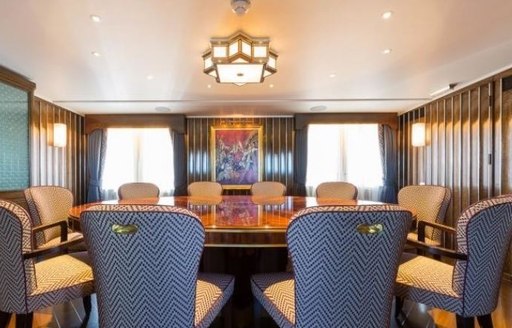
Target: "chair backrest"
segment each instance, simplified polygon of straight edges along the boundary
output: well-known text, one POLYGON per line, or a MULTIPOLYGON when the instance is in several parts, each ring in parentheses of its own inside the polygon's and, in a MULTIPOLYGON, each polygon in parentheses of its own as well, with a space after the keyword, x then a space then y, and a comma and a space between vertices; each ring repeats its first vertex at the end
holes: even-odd
MULTIPOLYGON (((27 188, 24 193, 33 223, 34 226, 47 224, 68 219, 69 212, 73 205, 73 195, 71 191, 65 188, 57 186, 38 186, 27 188)), ((41 233, 37 233, 36 237, 38 244, 43 243, 60 236, 60 230, 57 226, 56 228, 46 229, 41 233)))
POLYGON ((477 202, 464 211, 458 220, 457 229, 457 251, 468 255, 468 261, 456 261, 453 277, 452 286, 456 292, 463 297, 463 311, 462 316, 476 316, 491 313, 496 308, 504 265, 512 237, 512 195, 507 195, 477 202))
POLYGON ((287 231, 287 240, 295 277, 296 327, 351 327, 355 325, 359 327, 388 327, 393 297, 394 286, 400 258, 412 220, 410 212, 393 205, 377 205, 373 206, 323 206, 304 209, 294 215, 287 231))
POLYGON ((209 181, 200 181, 198 182, 194 182, 188 185, 187 191, 189 196, 218 196, 222 195, 223 188, 221 184, 217 182, 209 181))
MULTIPOLYGON (((398 204, 406 208, 416 211, 416 219, 418 220, 439 223, 444 223, 446 212, 451 200, 451 194, 450 189, 443 186, 431 185, 411 185, 401 189, 398 194, 398 204)), ((441 241, 441 232, 437 229, 433 229, 430 227, 426 227, 425 232, 425 236, 436 241, 441 241)))
POLYGON ((251 185, 251 195, 256 196, 284 196, 286 192, 286 186, 280 182, 270 181, 264 181, 260 182, 257 182, 251 185))
POLYGON ((160 191, 157 185, 150 183, 146 183, 136 182, 134 183, 128 183, 121 185, 118 189, 118 196, 120 200, 143 198, 155 198, 159 197, 160 191))
POLYGON ((316 196, 319 198, 333 198, 354 200, 357 198, 358 192, 357 187, 350 183, 346 182, 342 182, 336 181, 338 182, 325 182, 318 185, 316 189, 316 196))
POLYGON ((197 216, 188 210, 169 206, 141 205, 96 205, 81 214, 81 225, 91 261, 97 294, 100 327, 193 327, 195 310, 195 296, 197 275, 205 237, 203 225, 197 216))
POLYGON ((32 223, 27 212, 21 207, 17 205, 6 201, 0 200, 0 311, 11 313, 28 313, 26 298, 36 287, 34 263, 32 259, 24 260, 23 254, 32 250, 32 223))

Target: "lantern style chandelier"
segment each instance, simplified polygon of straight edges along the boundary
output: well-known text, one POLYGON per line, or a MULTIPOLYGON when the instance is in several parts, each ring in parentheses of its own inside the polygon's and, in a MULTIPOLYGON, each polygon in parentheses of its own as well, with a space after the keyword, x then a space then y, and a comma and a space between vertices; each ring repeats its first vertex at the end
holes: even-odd
POLYGON ((269 38, 253 38, 242 32, 238 32, 227 38, 211 38, 210 47, 203 55, 204 67, 204 73, 205 73, 215 78, 218 83, 232 83, 240 86, 249 83, 262 83, 265 78, 277 72, 277 54, 269 46, 269 38))

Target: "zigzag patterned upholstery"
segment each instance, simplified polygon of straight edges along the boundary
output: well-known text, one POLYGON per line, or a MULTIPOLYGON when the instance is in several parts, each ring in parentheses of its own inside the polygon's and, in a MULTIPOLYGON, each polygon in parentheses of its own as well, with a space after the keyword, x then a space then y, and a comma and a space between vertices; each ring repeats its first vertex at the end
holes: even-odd
POLYGON ((293 265, 294 273, 259 274, 251 277, 251 286, 254 295, 280 327, 388 327, 393 297, 393 289, 400 257, 404 246, 412 218, 410 212, 393 205, 373 205, 371 206, 323 206, 304 209, 294 215, 287 231, 288 246, 293 265))
POLYGON ((8 313, 26 314, 42 308, 74 299, 87 296, 93 293, 93 279, 91 267, 87 263, 87 255, 83 253, 75 253, 68 255, 63 255, 40 261, 36 264, 33 259, 24 259, 23 254, 32 251, 32 223, 27 212, 18 205, 0 200, 0 311, 8 313))
POLYGON ((263 181, 261 182, 257 182, 251 185, 251 195, 256 196, 284 196, 286 192, 286 186, 280 182, 270 181, 263 181))
POLYGON ((488 316, 496 308, 504 263, 512 235, 512 195, 507 195, 478 202, 466 209, 460 217, 457 226, 457 252, 468 255, 467 261, 457 260, 453 266, 425 257, 411 254, 405 255, 398 271, 396 289, 396 295, 416 302, 453 312, 462 317, 488 316))
MULTIPOLYGON (((73 196, 72 192, 65 188, 57 186, 38 186, 25 189, 24 194, 34 227, 68 219, 68 214, 73 205, 73 196)), ((37 248, 54 246, 60 243, 60 230, 57 226, 56 228, 45 229, 45 230, 36 234, 37 248)), ((77 232, 68 232, 68 240, 73 240, 82 238, 82 234, 77 232)))
POLYGON ((187 191, 189 196, 221 196, 223 191, 222 185, 218 182, 206 181, 201 181, 197 182, 194 182, 188 185, 187 191))
POLYGON ((155 184, 149 183, 133 182, 135 183, 128 183, 121 185, 118 189, 118 196, 120 200, 143 198, 155 198, 159 197, 160 192, 159 188, 155 184))
POLYGON ((321 198, 333 198, 354 200, 357 199, 358 191, 357 187, 351 183, 338 181, 336 182, 324 182, 318 185, 316 189, 316 197, 321 198))
MULTIPOLYGON (((451 200, 451 191, 447 187, 432 185, 411 185, 401 189, 398 194, 398 204, 403 207, 416 211, 416 217, 418 221, 425 221, 442 224, 445 220, 445 216, 451 200)), ((434 229, 427 226, 425 229, 425 243, 432 245, 441 245, 441 233, 438 229, 434 229)), ((408 239, 413 240, 417 240, 418 237, 416 233, 409 233, 408 239)))
POLYGON ((195 214, 185 209, 168 206, 140 205, 97 205, 83 212, 81 216, 81 223, 91 259, 96 283, 100 326, 105 328, 112 327, 208 327, 231 296, 234 286, 234 278, 228 275, 214 274, 198 274, 199 264, 204 244, 205 233, 201 222, 195 214))

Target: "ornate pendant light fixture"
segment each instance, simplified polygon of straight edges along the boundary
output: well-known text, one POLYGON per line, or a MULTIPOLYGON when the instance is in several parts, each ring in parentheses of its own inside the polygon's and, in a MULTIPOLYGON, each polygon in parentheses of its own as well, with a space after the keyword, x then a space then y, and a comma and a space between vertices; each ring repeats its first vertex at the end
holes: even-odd
POLYGON ((259 83, 263 82, 265 78, 277 72, 276 62, 278 56, 269 46, 269 38, 253 38, 242 32, 239 32, 227 38, 217 38, 211 39, 210 48, 203 54, 204 68, 204 73, 214 77, 218 83, 232 83, 240 86, 249 83, 259 83))

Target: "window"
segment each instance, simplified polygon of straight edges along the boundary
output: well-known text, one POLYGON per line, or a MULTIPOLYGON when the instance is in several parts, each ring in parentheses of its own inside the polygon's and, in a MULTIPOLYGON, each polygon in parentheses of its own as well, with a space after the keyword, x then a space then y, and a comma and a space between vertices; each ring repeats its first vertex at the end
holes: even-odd
POLYGON ((344 181, 349 182, 357 186, 359 193, 358 199, 378 200, 379 189, 383 183, 383 176, 378 137, 378 124, 328 124, 326 125, 310 125, 308 129, 308 152, 306 186, 308 195, 313 196, 317 185, 323 182, 334 181, 344 181))
POLYGON ((165 128, 157 129, 127 129, 113 128, 107 130, 107 141, 105 165, 102 188, 106 199, 113 199, 117 198, 117 191, 120 185, 131 182, 150 182, 155 184, 159 187, 161 196, 170 196, 174 191, 173 153, 170 130, 165 128))

